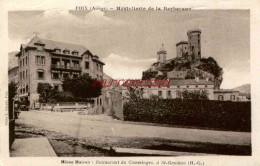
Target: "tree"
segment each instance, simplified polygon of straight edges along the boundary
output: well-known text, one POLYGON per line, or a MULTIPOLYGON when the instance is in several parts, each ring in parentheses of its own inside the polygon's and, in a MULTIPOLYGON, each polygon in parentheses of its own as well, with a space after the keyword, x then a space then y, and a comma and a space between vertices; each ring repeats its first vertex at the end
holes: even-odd
POLYGON ((144 94, 143 89, 144 88, 135 87, 137 88, 130 87, 126 88, 128 89, 128 92, 126 92, 125 97, 126 100, 129 101, 127 100, 132 101, 137 101, 139 99, 143 98, 143 92, 144 94))
POLYGON ((210 57, 206 58, 202 58, 201 60, 201 63, 197 68, 210 73, 212 74, 216 77, 220 77, 223 73, 222 69, 218 64, 214 58, 210 57))
POLYGON ((70 78, 63 80, 63 85, 62 83, 63 90, 71 93, 74 97, 79 98, 92 98, 99 97, 101 94, 102 86, 100 81, 93 79, 89 76, 87 74, 83 74, 76 78, 70 78))
POLYGON ((16 83, 12 81, 12 83, 11 81, 8 85, 8 94, 9 108, 9 117, 13 117, 13 110, 12 112, 13 108, 13 104, 14 98, 17 93, 16 90, 17 92, 17 87, 16 83))
POLYGON ((37 92, 39 95, 39 102, 44 103, 52 102, 54 99, 54 98, 56 91, 49 83, 39 83, 37 87, 37 92))
POLYGON ((195 90, 191 91, 187 90, 183 90, 181 91, 177 91, 177 94, 178 98, 187 99, 193 99, 202 100, 206 100, 210 99, 208 97, 208 92, 205 90, 195 90))

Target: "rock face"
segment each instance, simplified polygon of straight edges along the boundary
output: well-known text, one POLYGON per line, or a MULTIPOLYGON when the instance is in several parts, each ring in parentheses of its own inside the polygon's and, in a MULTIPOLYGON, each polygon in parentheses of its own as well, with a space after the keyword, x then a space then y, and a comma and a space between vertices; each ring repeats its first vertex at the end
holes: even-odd
POLYGON ((164 44, 162 47, 157 53, 157 62, 153 63, 149 69, 143 72, 143 76, 142 79, 149 79, 154 78, 161 79, 165 78, 176 79, 192 79, 198 77, 202 79, 206 79, 213 82, 215 89, 219 89, 221 84, 223 80, 223 72, 222 68, 218 66, 217 62, 211 57, 206 58, 202 58, 201 53, 201 30, 197 29, 192 29, 187 32, 188 41, 181 41, 176 44, 176 58, 166 60, 167 52, 164 48, 164 44))
POLYGON ((199 77, 201 79, 206 79, 214 83, 214 87, 215 89, 219 89, 221 84, 223 80, 223 73, 222 68, 218 66, 217 62, 211 57, 207 58, 200 59, 200 60, 198 64, 194 64, 189 62, 181 63, 175 60, 170 60, 172 61, 166 64, 161 64, 153 71, 149 69, 147 71, 143 72, 143 76, 142 79, 149 79, 154 78, 161 79, 165 78, 176 79, 195 79, 195 77, 199 77))

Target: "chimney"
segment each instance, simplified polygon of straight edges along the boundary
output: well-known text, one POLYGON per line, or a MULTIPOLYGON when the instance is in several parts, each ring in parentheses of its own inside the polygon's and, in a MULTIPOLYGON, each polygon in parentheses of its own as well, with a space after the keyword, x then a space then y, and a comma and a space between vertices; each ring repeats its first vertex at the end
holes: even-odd
POLYGON ((199 82, 199 77, 195 77, 195 81, 198 82, 199 82))

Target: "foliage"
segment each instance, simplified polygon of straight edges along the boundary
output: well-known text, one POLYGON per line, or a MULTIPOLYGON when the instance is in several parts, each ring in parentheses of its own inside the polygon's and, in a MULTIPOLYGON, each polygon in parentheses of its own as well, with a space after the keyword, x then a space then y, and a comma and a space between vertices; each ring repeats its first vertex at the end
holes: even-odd
POLYGON ((79 98, 92 98, 97 97, 101 95, 101 88, 102 90, 101 82, 91 78, 91 77, 86 74, 84 74, 76 78, 69 78, 64 80, 62 86, 63 86, 63 90, 71 93, 74 97, 79 98), (95 86, 92 85, 95 84, 95 86))
POLYGON ((205 90, 184 90, 180 91, 181 90, 177 91, 177 94, 178 98, 187 99, 193 99, 202 100, 206 100, 210 99, 208 97, 208 92, 205 90))
POLYGON ((142 80, 147 80, 148 79, 155 78, 155 76, 156 76, 158 72, 156 71, 152 72, 146 71, 148 72, 143 72, 142 80))
POLYGON ((143 93, 143 88, 136 87, 136 88, 131 87, 127 87, 128 91, 129 92, 126 92, 124 99, 124 100, 129 101, 134 100, 132 101, 136 101, 144 97, 143 96, 144 91, 143 93))
POLYGON ((12 81, 12 83, 11 81, 8 85, 8 94, 9 108, 9 117, 13 117, 13 111, 12 113, 13 107, 13 103, 15 95, 16 95, 17 87, 16 83, 12 81))
POLYGON ((83 98, 77 98, 73 96, 70 92, 57 92, 54 97, 56 103, 57 102, 88 102, 93 103, 94 101, 93 99, 83 98))
POLYGON ((214 58, 210 57, 206 58, 203 58, 199 61, 201 61, 201 63, 197 68, 210 73, 214 75, 216 77, 218 77, 222 75, 222 69, 217 63, 214 58))
POLYGON ((158 79, 162 79, 160 80, 167 78, 167 75, 163 74, 164 75, 159 75, 154 78, 158 79))
POLYGON ((54 100, 54 96, 56 92, 56 90, 48 83, 39 83, 37 87, 37 92, 39 95, 39 102, 42 103, 48 103, 53 101, 54 100))
POLYGON ((158 96, 159 95, 151 94, 149 98, 152 100, 157 99, 161 98, 158 96))
POLYGON ((154 100, 144 99, 140 99, 138 100, 132 100, 128 102, 124 103, 123 111, 124 113, 124 119, 128 121, 135 121, 155 123, 175 125, 188 126, 192 126, 210 128, 221 130, 241 131, 250 132, 251 130, 251 102, 239 102, 225 101, 203 100, 193 100, 171 99, 158 99, 154 100))

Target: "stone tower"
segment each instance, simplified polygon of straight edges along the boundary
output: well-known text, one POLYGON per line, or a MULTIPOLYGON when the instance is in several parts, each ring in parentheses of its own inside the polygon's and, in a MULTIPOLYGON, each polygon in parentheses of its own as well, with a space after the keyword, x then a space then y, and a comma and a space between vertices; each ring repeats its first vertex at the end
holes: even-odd
POLYGON ((167 52, 164 48, 164 44, 163 43, 161 48, 157 53, 157 62, 159 62, 164 63, 166 60, 166 56, 167 52))
POLYGON ((188 52, 188 42, 186 41, 181 41, 177 43, 176 44, 176 52, 177 58, 180 58, 185 56, 188 52))
POLYGON ((197 29, 192 29, 187 32, 188 38, 188 44, 189 54, 191 55, 194 62, 194 63, 198 64, 201 58, 201 30, 197 29))

